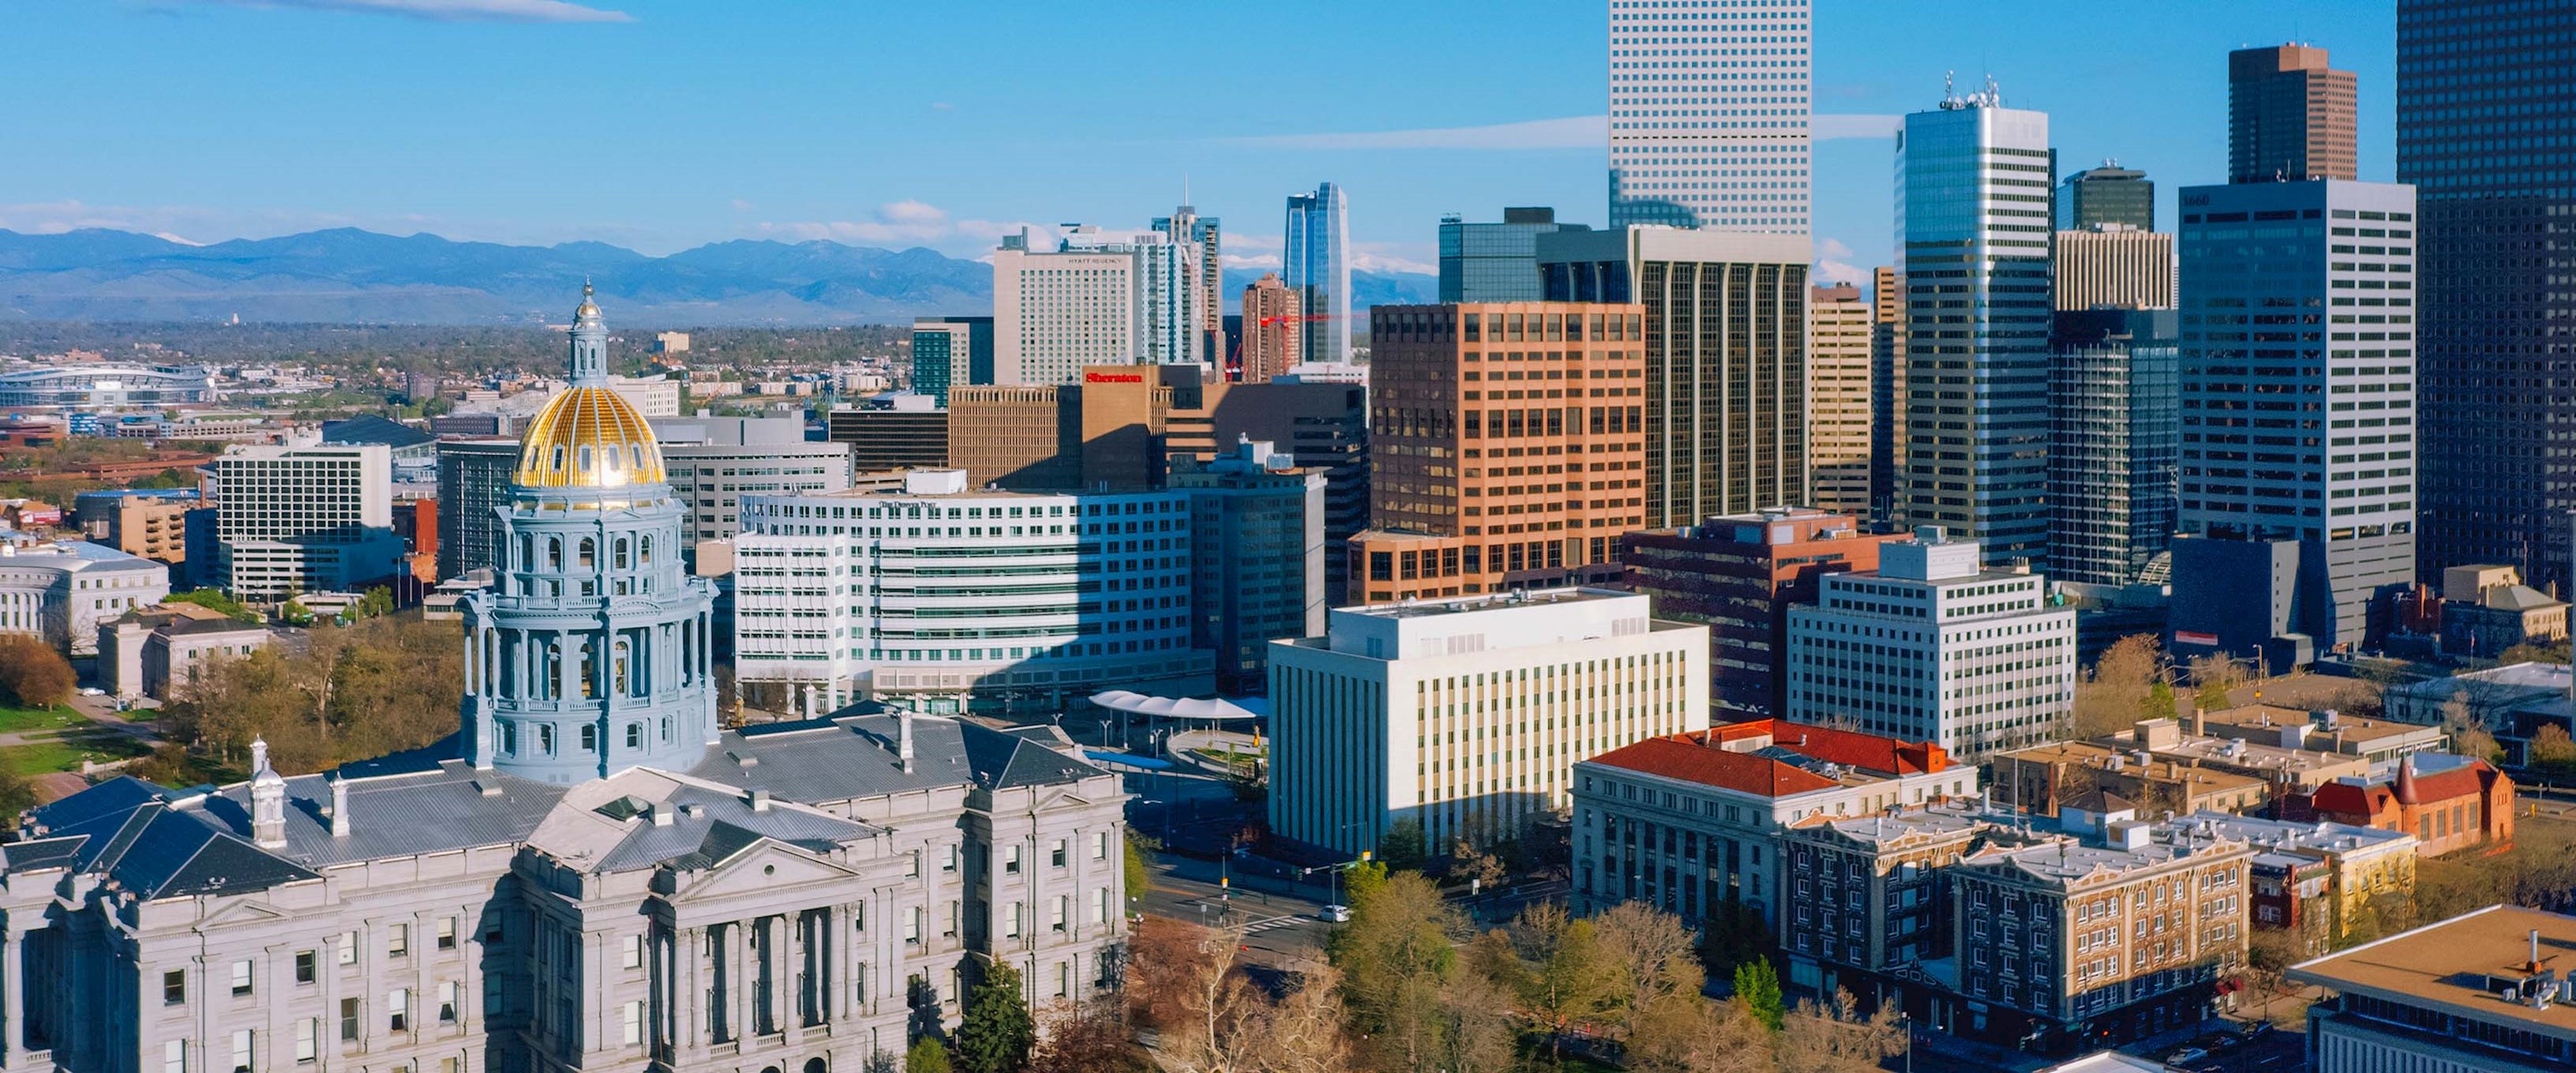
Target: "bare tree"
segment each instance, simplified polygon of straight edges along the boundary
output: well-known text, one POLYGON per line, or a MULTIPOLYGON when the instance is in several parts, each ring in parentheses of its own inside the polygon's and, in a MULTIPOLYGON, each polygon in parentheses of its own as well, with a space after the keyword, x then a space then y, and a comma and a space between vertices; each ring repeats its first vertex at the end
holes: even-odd
POLYGON ((1851 993, 1839 990, 1829 1004, 1803 1003, 1785 1019, 1777 1051, 1782 1069, 1808 1073, 1877 1073, 1883 1060, 1903 1052, 1908 1040, 1899 1014, 1892 1004, 1883 1004, 1874 1014, 1862 1016, 1851 993))
POLYGON ((1782 1073, 1773 1051, 1774 1041, 1766 1027, 1742 1002, 1730 1001, 1719 1003, 1703 1002, 1689 1012, 1691 1016, 1666 1030, 1634 1042, 1628 1050, 1629 1065, 1640 1073, 1782 1073))

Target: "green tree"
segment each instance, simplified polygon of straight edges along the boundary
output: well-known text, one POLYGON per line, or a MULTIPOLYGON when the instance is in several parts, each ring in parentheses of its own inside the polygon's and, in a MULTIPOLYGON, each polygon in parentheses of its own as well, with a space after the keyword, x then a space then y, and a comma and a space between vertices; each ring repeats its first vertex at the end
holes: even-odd
POLYGON ((1770 1031, 1779 1033, 1784 1023, 1786 1011, 1776 971, 1766 958, 1757 958, 1736 967, 1733 979, 1737 1000, 1744 1002, 1757 1019, 1770 1031))
POLYGON ((48 708, 68 702, 77 683, 77 676, 66 659, 51 646, 32 634, 0 634, 0 691, 4 691, 19 704, 32 707, 48 708))
POLYGON ((371 618, 391 614, 395 609, 393 591, 387 586, 377 586, 367 590, 353 606, 352 616, 358 618, 371 618))
POLYGON ((924 1037, 912 1045, 906 1052, 903 1063, 904 1073, 952 1073, 952 1063, 948 1050, 935 1038, 924 1037))
POLYGON ((279 607, 278 614, 280 621, 289 625, 302 626, 310 626, 315 620, 314 614, 298 600, 290 598, 279 607))
POLYGON ((1130 829, 1125 836, 1123 854, 1123 870, 1126 895, 1130 900, 1141 899, 1150 887, 1151 875, 1147 853, 1160 847, 1158 841, 1130 829))
POLYGON ((257 623, 261 617, 254 611, 220 591, 212 588, 199 588, 185 592, 172 594, 164 598, 164 603, 190 603, 207 608, 241 621, 257 623))
POLYGON ((1424 866, 1428 852, 1427 839, 1423 825, 1418 819, 1406 818, 1393 823, 1380 840, 1374 855, 1390 869, 1404 871, 1419 870, 1424 866))
POLYGON ((25 776, 0 768, 0 829, 15 829, 19 813, 36 805, 36 795, 32 783, 25 776))
POLYGON ((2576 775, 2576 740, 2572 740, 2567 730, 2555 724, 2541 726, 2528 742, 2526 759, 2528 767, 2540 772, 2561 777, 2576 775))
POLYGON ((957 1035, 958 1059, 969 1073, 1018 1073, 1027 1063, 1036 1041, 1035 1022, 1024 997, 1021 973, 1007 962, 996 961, 985 968, 982 981, 975 987, 957 1035))
POLYGON ((1333 966, 1341 971, 1344 1001, 1355 1026, 1380 1048, 1387 1063, 1405 1070, 1430 1071, 1441 1067, 1449 1032, 1458 1026, 1442 1007, 1459 968, 1455 941, 1465 931, 1464 922, 1427 877, 1414 873, 1397 873, 1363 883, 1356 868, 1351 889, 1352 921, 1329 934, 1326 951, 1333 966))

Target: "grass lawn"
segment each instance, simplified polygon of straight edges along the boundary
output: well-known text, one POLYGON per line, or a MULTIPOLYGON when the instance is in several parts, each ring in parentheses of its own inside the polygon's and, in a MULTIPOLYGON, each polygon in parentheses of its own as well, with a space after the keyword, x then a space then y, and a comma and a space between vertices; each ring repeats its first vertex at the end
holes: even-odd
POLYGON ((84 760, 106 761, 142 755, 150 751, 143 743, 127 735, 110 731, 98 731, 58 737, 0 749, 0 767, 20 775, 34 775, 55 772, 77 772, 84 760))
POLYGON ((85 721, 77 712, 67 706, 36 708, 0 705, 0 733, 12 733, 39 730, 58 729, 77 725, 85 721))

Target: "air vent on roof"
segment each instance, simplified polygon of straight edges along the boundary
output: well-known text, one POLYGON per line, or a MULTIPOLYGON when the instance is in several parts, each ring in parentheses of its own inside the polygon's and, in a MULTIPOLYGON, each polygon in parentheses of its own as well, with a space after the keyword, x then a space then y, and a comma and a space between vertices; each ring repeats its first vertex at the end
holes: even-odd
POLYGON ((727 756, 739 766, 745 768, 758 767, 759 761, 757 756, 738 752, 728 752, 727 756))
POLYGON ((471 784, 480 797, 497 797, 502 795, 503 789, 497 782, 483 779, 476 779, 471 784))

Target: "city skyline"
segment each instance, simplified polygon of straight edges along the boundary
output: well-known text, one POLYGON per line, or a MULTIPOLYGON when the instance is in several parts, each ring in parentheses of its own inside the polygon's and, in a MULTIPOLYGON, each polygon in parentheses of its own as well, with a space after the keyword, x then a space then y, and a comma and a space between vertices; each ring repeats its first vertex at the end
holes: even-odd
MULTIPOLYGON (((933 35, 937 12, 875 11, 866 23, 828 8, 785 7, 722 17, 664 2, 571 4, 509 0, 238 4, 168 0, 148 5, 24 4, 31 80, 58 87, 58 105, 19 128, 20 180, 0 203, 0 229, 114 227, 204 242, 339 226, 509 242, 608 241, 656 253, 728 238, 823 239, 981 257, 1022 224, 1139 227, 1187 190, 1203 214, 1255 221, 1225 238, 1230 268, 1276 268, 1278 198, 1329 180, 1350 190, 1355 269, 1431 273, 1440 214, 1488 218, 1505 205, 1554 204, 1568 223, 1606 224, 1605 26, 1598 10, 1524 2, 1466 21, 1437 9, 1319 11, 1319 47, 1226 67, 1208 92, 1180 72, 1109 82, 1055 59, 1118 33, 1070 14, 996 10, 985 37, 1034 42, 1017 62, 963 68, 958 47, 901 47, 847 60, 851 44, 933 35), (1536 21, 1562 46, 1450 78, 1406 62, 1422 33, 1480 48, 1536 21), (1275 85, 1292 64, 1354 77, 1311 79, 1308 106, 1258 113, 1240 100, 1275 85), (552 180, 566 125, 578 127, 597 170, 580 183, 552 180), (635 59, 573 69, 552 59, 577 46, 635 59), (105 65, 69 62, 111 48, 134 62, 105 65), (745 81, 723 75, 753 61, 769 76, 745 81)), ((2298 38, 2327 48, 2360 79, 2362 177, 2386 180, 2392 171, 2393 13, 2309 3, 2179 4, 2171 18, 2125 28, 2120 57, 2104 61, 2095 29, 2059 19, 2001 17, 1967 26, 1931 7, 1880 9, 1822 0, 1814 18, 1814 232, 1825 283, 1887 260, 1893 118, 1937 101, 1945 72, 1973 85, 1990 69, 2012 106, 2051 111, 2066 173, 2112 157, 2157 176, 2168 212, 2173 188, 2225 178, 2226 50, 2298 38), (2104 78, 2138 91, 2101 93, 2104 78)), ((1192 12, 1218 35, 1243 14, 1192 12)))

